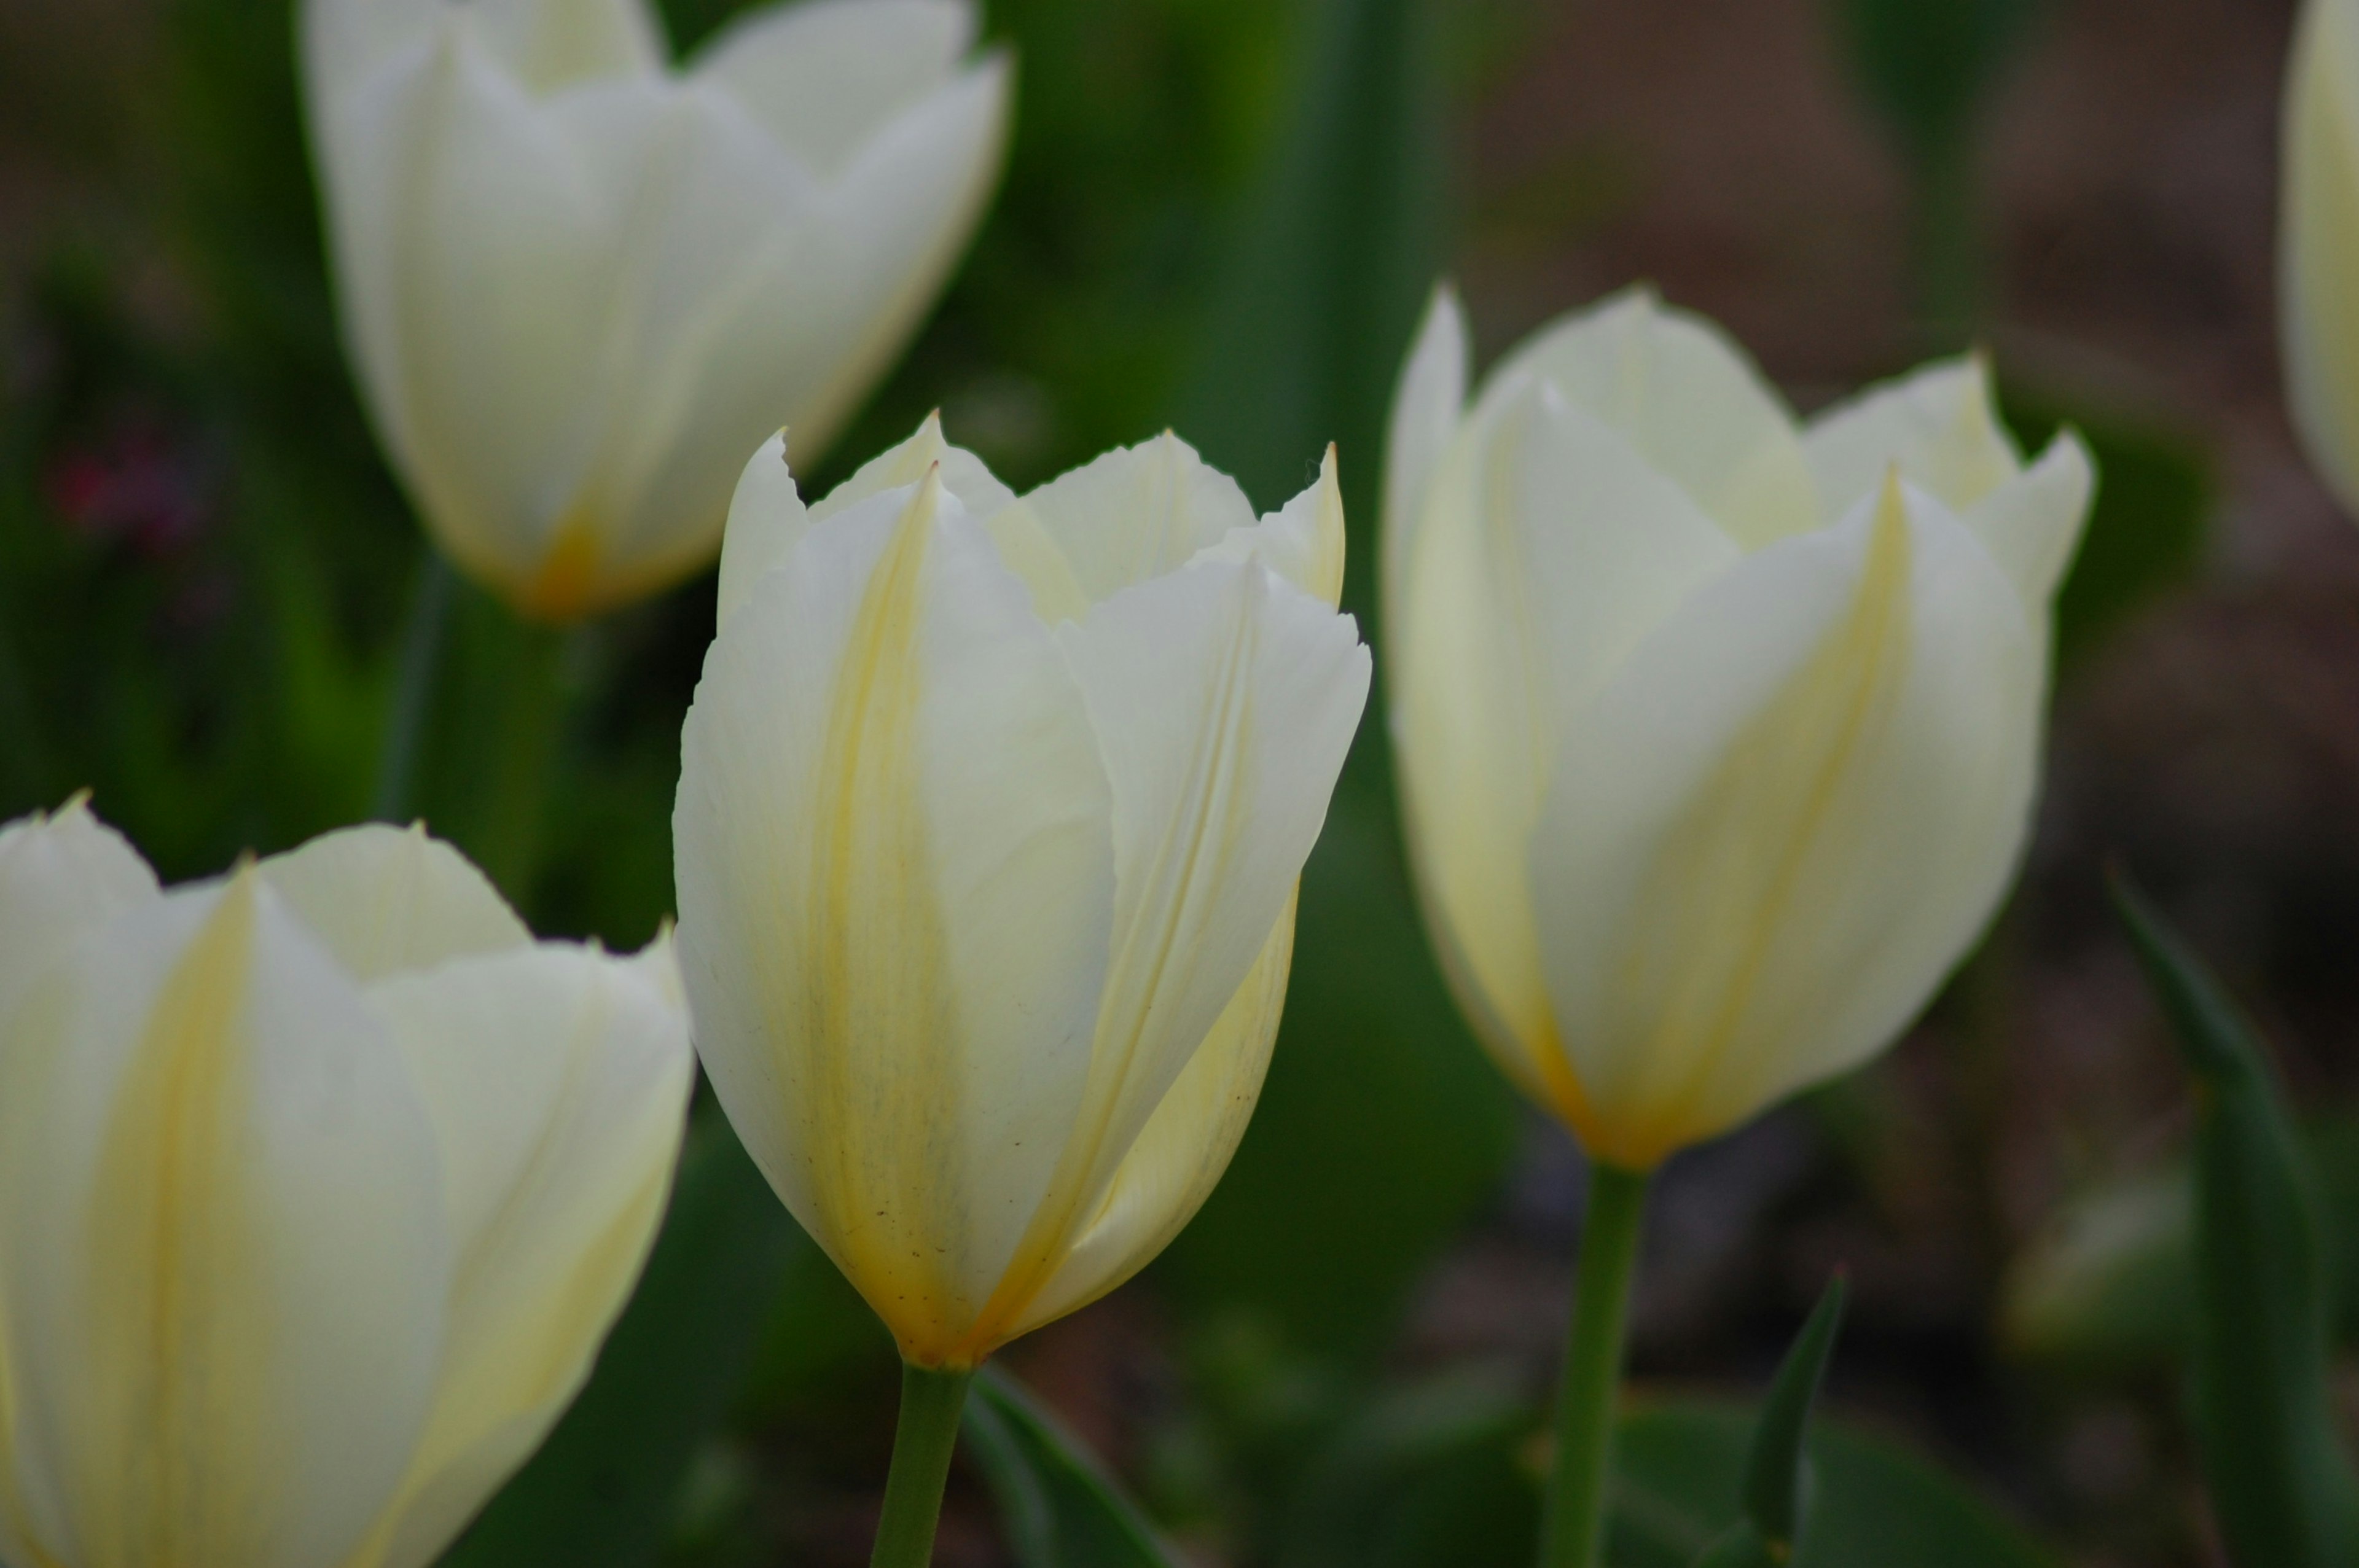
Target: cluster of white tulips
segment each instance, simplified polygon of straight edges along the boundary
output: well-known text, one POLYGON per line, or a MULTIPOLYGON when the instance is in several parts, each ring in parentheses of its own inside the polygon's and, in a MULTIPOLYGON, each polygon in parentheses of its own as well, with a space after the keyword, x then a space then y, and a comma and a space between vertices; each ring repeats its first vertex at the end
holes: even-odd
MULTIPOLYGON (((437 543, 524 615, 573 619, 654 592, 720 559, 719 624, 686 727, 674 824, 679 930, 634 957, 538 941, 458 853, 419 830, 358 827, 169 892, 80 801, 0 831, 0 1559, 17 1568, 410 1568, 431 1562, 550 1428, 627 1295, 663 1214, 696 1061, 777 1195, 893 1331, 919 1399, 955 1413, 965 1378, 1000 1346, 1118 1287, 1170 1241, 1220 1178, 1257 1098, 1287 989, 1299 882, 1370 689, 1371 654, 1339 608, 1345 525, 1332 449, 1310 488, 1268 514, 1169 432, 1017 496, 931 420, 820 501, 796 483, 908 340, 978 221, 1006 139, 1012 75, 962 0, 811 0, 756 15, 676 68, 640 0, 307 0, 301 42, 346 343, 386 452, 437 543)), ((1580 1139, 1626 1215, 1592 1244, 1630 1246, 1647 1172, 1890 1044, 1978 937, 2021 860, 2038 787, 2055 598, 2095 480, 2072 435, 2027 460, 2000 425, 1981 358, 1936 364, 1801 421, 1725 335, 1637 290, 1550 324, 1471 387, 1467 324, 1445 288, 1406 361, 1384 462, 1384 659, 1409 857, 1432 940, 1463 1011, 1506 1076, 1580 1139)), ((2326 0, 2308 19, 2289 126, 2287 349, 2301 425, 2343 494, 2359 502, 2359 9, 2326 0)), ((926 1560, 940 1465, 895 1483, 878 1562, 926 1560)), ((1597 1476, 1560 1472, 1551 1528, 1568 1563, 1593 1560, 1597 1476)))

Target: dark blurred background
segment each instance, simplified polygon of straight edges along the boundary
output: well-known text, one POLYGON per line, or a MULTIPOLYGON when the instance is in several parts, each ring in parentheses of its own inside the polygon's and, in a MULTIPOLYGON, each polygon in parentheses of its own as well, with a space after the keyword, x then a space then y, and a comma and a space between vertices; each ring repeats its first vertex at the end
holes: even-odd
MULTIPOLYGON (((997 208, 929 328, 826 465, 822 487, 940 406, 949 431, 1020 488, 1172 422, 1270 507, 1300 486, 1326 438, 1341 439, 1355 551, 1349 599, 1366 619, 1382 409, 1431 276, 1460 280, 1484 362, 1548 318, 1639 277, 1727 324, 1805 410, 1933 353, 1982 345, 2027 439, 2071 419, 2098 449, 2104 494, 2065 599, 2048 796, 2023 888, 1927 1019, 1880 1065, 1676 1162, 1660 1189, 1635 1321, 1640 1392, 1756 1391, 1832 1268, 1848 1266, 1855 1299, 1830 1400, 1860 1434, 1952 1468, 2006 1518, 2088 1568, 2212 1562, 2169 1360, 2183 1325, 2183 1086, 2100 897, 2106 859, 2132 865, 2260 1016, 2342 1203, 2335 1241, 2359 1250, 2359 1141, 2338 1111, 2359 1089, 2359 544, 2291 444, 2273 346, 2272 224, 2285 0, 990 0, 987 30, 1020 54, 1016 142, 997 208)), ((281 4, 255 0, 0 0, 0 816, 83 789, 174 878, 368 815, 422 543, 361 418, 335 341, 281 4)), ((1222 1192, 1147 1279, 1006 1355, 1202 1564, 1520 1563, 1583 1189, 1579 1153, 1499 1084, 1438 991, 1404 891, 1385 762, 1370 726, 1306 881, 1294 993, 1263 1109, 1222 1192)), ((691 1156, 741 1184, 678 1226, 579 1418, 456 1558, 523 1563, 571 1485, 622 1516, 551 1562, 846 1565, 864 1562, 893 1420, 891 1347, 706 1122, 691 1156)), ((541 928, 639 944, 669 906, 669 818, 679 727, 713 614, 710 579, 564 639, 560 784, 500 874, 541 928)), ((431 824, 473 846, 506 829, 475 818, 515 627, 462 590, 419 789, 431 824)), ((961 1471, 939 1559, 966 1568, 1012 1563, 980 1481, 961 1471)), ((686 52, 735 8, 726 0, 667 0, 670 38, 686 52)), ((1642 1442, 1620 1552, 1650 1557, 1642 1442)))

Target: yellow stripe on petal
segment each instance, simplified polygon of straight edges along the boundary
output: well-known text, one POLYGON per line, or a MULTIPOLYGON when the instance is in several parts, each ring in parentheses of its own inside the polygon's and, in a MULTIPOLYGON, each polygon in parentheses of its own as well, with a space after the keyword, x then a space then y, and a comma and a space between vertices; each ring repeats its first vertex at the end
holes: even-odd
POLYGON ((1898 697, 1910 654, 1911 543, 1905 496, 1896 470, 1883 486, 1851 608, 1785 690, 1737 738, 1663 844, 1661 856, 1632 915, 1636 929, 1677 933, 1676 973, 1667 978, 1652 963, 1664 956, 1649 944, 1634 948, 1625 960, 1625 984, 1658 996, 1652 1040, 1635 1047, 1639 1058, 1683 1065, 1679 1079, 1645 1097, 1657 1109, 1627 1120, 1569 1114, 1594 1155, 1628 1169, 1649 1169, 1672 1152, 1721 1130, 1699 1118, 1710 1085, 1744 1025, 1774 943, 1793 918, 1795 892, 1823 837, 1841 828, 1832 810, 1861 745, 1898 697))
POLYGON ((805 1059, 813 1076, 805 1123, 816 1135, 811 1152, 814 1197, 841 1251, 840 1263, 915 1361, 939 1363, 954 1331, 955 1286, 940 1246, 943 1232, 934 1203, 953 1163, 942 1145, 960 1119, 946 1100, 956 1079, 949 1054, 957 1037, 948 948, 932 880, 917 727, 922 687, 923 588, 928 550, 942 493, 938 470, 931 470, 900 520, 865 589, 837 677, 813 806, 818 838, 806 926, 815 946, 803 979, 811 1024, 805 1059), (883 1052, 892 1054, 899 1070, 889 1077, 863 1068, 883 1052))
POLYGON ((247 1062, 241 1022, 253 962, 257 879, 250 865, 241 868, 165 981, 123 1087, 96 1175, 89 1302, 95 1344, 104 1347, 92 1395, 138 1439, 118 1454, 92 1457, 115 1473, 84 1482, 81 1495, 133 1500, 104 1524, 108 1544, 91 1543, 93 1561, 227 1568, 258 1548, 251 1525, 269 1513, 249 1491, 272 1473, 253 1406, 255 1390, 268 1386, 270 1324, 256 1320, 241 1281, 251 1277, 263 1239, 253 1232, 240 1106, 247 1062))

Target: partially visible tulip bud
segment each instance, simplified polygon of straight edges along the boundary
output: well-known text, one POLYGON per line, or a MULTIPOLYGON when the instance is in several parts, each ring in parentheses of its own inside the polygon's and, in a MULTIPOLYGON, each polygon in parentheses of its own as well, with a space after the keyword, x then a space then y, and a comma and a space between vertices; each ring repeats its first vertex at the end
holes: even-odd
POLYGON ((1464 326, 1446 292, 1430 313, 1395 404, 1385 538, 1387 669, 1409 841, 1430 927, 1462 1006, 1509 1076, 1607 1163, 1638 1172, 1881 1050, 1908 1022, 1984 926, 2014 875, 2031 820, 2048 686, 2051 600, 2085 516, 2093 480, 2086 451, 2069 433, 2027 468, 1997 422, 1980 361, 1939 363, 1798 426, 1743 353, 1706 322, 1628 293, 1542 331, 1497 368, 1467 408, 1464 326))
POLYGON ((747 450, 781 422, 793 427, 799 461, 817 454, 897 356, 973 229, 1001 161, 1010 66, 999 54, 965 64, 976 24, 968 0, 811 0, 748 16, 677 71, 667 65, 657 20, 642 0, 304 0, 306 83, 347 348, 381 438, 437 542, 467 572, 535 618, 570 620, 651 592, 709 563, 718 546, 730 487, 747 450))
POLYGON ((2281 340, 2290 413, 2311 460, 2346 510, 2359 515, 2359 5, 2351 0, 2307 0, 2298 27, 2284 104, 2278 287, 2281 340))
POLYGON ((748 464, 733 508, 722 571, 721 626, 686 726, 675 831, 681 951, 701 1056, 723 1107, 776 1190, 890 1327, 913 1367, 965 1370, 1003 1343, 1109 1292, 1157 1255, 1222 1175, 1257 1097, 1288 977, 1296 886, 1364 701, 1370 665, 1351 619, 1337 612, 1343 533, 1332 453, 1316 483, 1280 512, 1257 519, 1236 486, 1172 436, 1109 454, 1018 500, 933 423, 806 508, 774 439, 748 464))
POLYGON ((424 1568, 536 1445, 571 1397, 636 1275, 666 1203, 690 1074, 684 1005, 667 942, 628 959, 567 944, 537 944, 491 887, 451 849, 415 830, 351 828, 209 882, 162 892, 137 854, 78 805, 0 828, 0 1562, 62 1568, 424 1568))

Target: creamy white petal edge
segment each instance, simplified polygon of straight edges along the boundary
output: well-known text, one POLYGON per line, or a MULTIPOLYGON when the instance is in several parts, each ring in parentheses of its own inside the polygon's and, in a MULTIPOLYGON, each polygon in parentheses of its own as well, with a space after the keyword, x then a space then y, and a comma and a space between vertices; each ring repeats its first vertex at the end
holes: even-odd
POLYGON ((1332 601, 1340 586, 1342 520, 1332 457, 1305 495, 1257 522, 1235 488, 1172 436, 1116 452, 1014 502, 929 423, 821 505, 805 509, 766 448, 742 480, 724 551, 722 623, 687 730, 675 829, 684 964, 704 1063, 733 1120, 784 1198, 920 1361, 973 1363, 1006 1339, 1113 1287, 1158 1249, 1210 1189, 1257 1093, 1290 949, 1292 885, 1317 831, 1366 689, 1367 655, 1332 601), (871 490, 924 463, 918 483, 871 490))
POLYGON ((152 1562, 409 1568, 429 1562, 536 1441, 582 1375, 651 1238, 679 1140, 690 1070, 684 1007, 667 946, 627 960, 527 938, 486 883, 452 851, 416 832, 352 828, 221 881, 161 893, 137 855, 79 806, 0 829, 0 921, 17 938, 49 931, 52 944, 31 975, 0 970, 0 1559, 72 1565, 152 1562))
POLYGON ((638 0, 537 0, 499 5, 436 0, 307 0, 303 26, 311 128, 323 181, 345 338, 381 435, 440 542, 468 568, 534 614, 571 617, 654 589, 712 558, 737 461, 766 428, 788 425, 803 455, 820 450, 904 343, 973 229, 999 166, 1006 130, 1010 62, 995 53, 961 64, 974 32, 972 6, 925 0, 805 3, 746 17, 682 72, 665 69, 656 24, 638 0))

